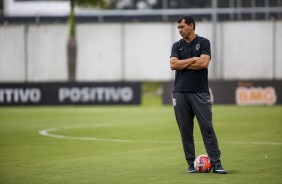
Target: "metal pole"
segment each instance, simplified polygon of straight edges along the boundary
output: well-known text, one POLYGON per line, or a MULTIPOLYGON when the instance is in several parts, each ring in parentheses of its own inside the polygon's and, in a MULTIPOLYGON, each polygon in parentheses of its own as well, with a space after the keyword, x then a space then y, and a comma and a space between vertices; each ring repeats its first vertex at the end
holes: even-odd
POLYGON ((255 7, 256 9, 256 1, 254 0, 251 1, 251 6, 253 10, 252 13, 252 20, 255 20, 256 18, 255 7))
POLYGON ((269 20, 270 19, 269 8, 269 0, 265 0, 265 20, 269 20))
POLYGON ((213 34, 212 49, 212 53, 214 68, 213 66, 212 76, 217 79, 222 76, 221 75, 221 74, 216 71, 220 71, 217 58, 217 40, 217 0, 212 0, 212 24, 213 34))
MULTIPOLYGON (((162 10, 167 10, 168 8, 168 0, 162 0, 162 10)), ((168 19, 168 15, 164 13, 162 15, 162 19, 165 23, 168 19)))
POLYGON ((29 26, 28 24, 24 24, 24 55, 25 71, 25 82, 28 82, 29 78, 28 75, 29 77, 29 67, 28 58, 29 60, 28 53, 28 32, 29 26))
MULTIPOLYGON (((237 0, 237 4, 236 7, 240 9, 242 8, 242 4, 241 0, 237 0)), ((238 12, 237 14, 237 18, 238 20, 242 20, 242 12, 238 12)))
MULTIPOLYGON (((230 9, 234 9, 235 4, 234 1, 235 0, 229 0, 229 7, 230 9)), ((231 20, 234 20, 235 18, 234 14, 236 13, 230 11, 229 16, 231 20)))
POLYGON ((104 22, 104 18, 102 12, 98 17, 98 23, 103 23, 104 22))
MULTIPOLYGON (((282 6, 282 0, 278 0, 277 6, 280 7, 282 6)), ((281 11, 279 14, 278 12, 278 19, 281 19, 282 18, 281 14, 282 15, 281 11)))
POLYGON ((276 77, 276 51, 277 53, 276 46, 276 28, 277 30, 276 21, 274 20, 272 20, 273 27, 272 36, 272 44, 273 42, 272 48, 273 46, 272 51, 272 58, 273 56, 272 63, 272 79, 275 79, 276 77))
POLYGON ((125 58, 126 60, 125 55, 125 44, 126 40, 125 31, 126 30, 125 25, 126 27, 125 23, 122 23, 121 26, 121 49, 120 47, 121 51, 120 49, 121 53, 121 79, 122 81, 126 81, 126 63, 125 58))

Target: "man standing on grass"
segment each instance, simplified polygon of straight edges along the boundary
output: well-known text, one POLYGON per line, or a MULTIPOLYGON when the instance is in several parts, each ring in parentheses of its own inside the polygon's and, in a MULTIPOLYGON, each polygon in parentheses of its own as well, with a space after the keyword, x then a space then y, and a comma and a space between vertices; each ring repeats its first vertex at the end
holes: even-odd
POLYGON ((223 168, 221 164, 220 157, 221 153, 218 147, 216 135, 213 128, 212 119, 211 102, 208 84, 208 68, 211 57, 210 43, 208 39, 199 36, 195 34, 195 22, 193 17, 189 16, 184 16, 178 19, 178 30, 183 39, 173 43, 170 60, 170 65, 171 69, 176 71, 173 93, 173 102, 175 114, 182 140, 182 143, 186 160, 188 164, 188 173, 192 173, 196 172, 194 166, 195 154, 195 150, 193 134, 194 124, 194 117, 196 116, 199 124, 206 150, 213 166, 213 172, 219 174, 228 174, 223 168))

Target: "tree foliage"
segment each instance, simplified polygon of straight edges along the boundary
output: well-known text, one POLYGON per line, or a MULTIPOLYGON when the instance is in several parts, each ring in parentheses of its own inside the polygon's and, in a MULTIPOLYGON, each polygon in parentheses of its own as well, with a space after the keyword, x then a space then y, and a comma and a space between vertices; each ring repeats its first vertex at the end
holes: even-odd
POLYGON ((105 1, 103 0, 71 0, 75 2, 75 4, 79 5, 80 6, 96 7, 99 7, 104 8, 105 6, 105 1))
POLYGON ((70 33, 69 31, 70 37, 75 37, 75 16, 74 9, 76 5, 83 6, 99 7, 104 8, 105 6, 105 1, 103 0, 70 0, 70 12, 69 19, 70 33))

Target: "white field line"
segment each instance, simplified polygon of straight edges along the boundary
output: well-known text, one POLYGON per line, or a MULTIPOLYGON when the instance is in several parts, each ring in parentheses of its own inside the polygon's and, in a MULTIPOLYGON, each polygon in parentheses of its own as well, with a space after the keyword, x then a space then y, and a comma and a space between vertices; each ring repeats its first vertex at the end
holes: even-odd
MULTIPOLYGON (((105 138, 89 137, 76 137, 60 135, 52 133, 50 132, 53 132, 65 129, 70 129, 77 128, 88 127, 90 126, 65 126, 67 127, 57 128, 51 128, 43 130, 40 130, 39 133, 40 135, 50 137, 62 139, 75 140, 81 140, 94 141, 109 142, 128 143, 148 143, 167 144, 176 144, 181 142, 179 141, 168 141, 148 140, 140 140, 120 139, 105 138)), ((282 143, 280 142, 269 142, 251 141, 222 141, 219 143, 226 144, 240 144, 259 145, 275 145, 282 146, 282 143)), ((94 125, 90 127, 94 127, 95 128, 102 127, 107 127, 116 126, 114 125, 94 125)), ((202 141, 196 141, 198 143, 202 141)))
MULTIPOLYGON (((84 127, 89 127, 87 126, 73 126, 71 127, 55 128, 51 128, 43 130, 40 130, 39 133, 40 135, 45 136, 56 138, 74 140, 82 140, 95 141, 110 142, 129 143, 156 143, 165 144, 169 144, 173 143, 174 144, 179 142, 173 141, 167 141, 149 140, 138 140, 120 139, 105 138, 89 137, 76 137, 60 135, 52 133, 49 132, 52 132, 57 131, 65 129, 79 128, 84 127)), ((110 127, 115 125, 94 125, 91 127, 110 127)))

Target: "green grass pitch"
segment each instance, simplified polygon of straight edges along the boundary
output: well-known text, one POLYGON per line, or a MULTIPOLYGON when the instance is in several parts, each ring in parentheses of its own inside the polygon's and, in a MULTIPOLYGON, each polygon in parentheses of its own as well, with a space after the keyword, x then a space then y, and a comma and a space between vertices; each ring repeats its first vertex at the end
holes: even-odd
MULTIPOLYGON (((240 183, 249 184, 281 183, 282 179, 282 106, 264 107, 245 107, 217 105, 213 106, 213 114, 214 126, 222 153, 221 159, 224 167, 229 173, 228 175, 217 175, 212 173, 202 174, 188 174, 178 130, 174 117, 172 106, 162 106, 144 105, 142 106, 90 106, 84 107, 80 106, 60 107, 18 107, 0 108, 0 184, 7 184, 91 184, 180 184, 184 183, 203 184, 207 183, 226 184, 236 184, 240 183), (43 129, 47 134, 55 137, 43 136, 38 133, 43 129)), ((196 154, 206 154, 197 122, 195 122, 195 130, 196 154)))

